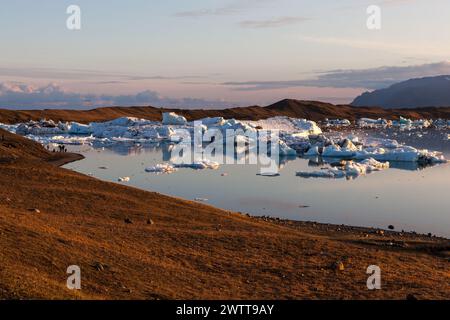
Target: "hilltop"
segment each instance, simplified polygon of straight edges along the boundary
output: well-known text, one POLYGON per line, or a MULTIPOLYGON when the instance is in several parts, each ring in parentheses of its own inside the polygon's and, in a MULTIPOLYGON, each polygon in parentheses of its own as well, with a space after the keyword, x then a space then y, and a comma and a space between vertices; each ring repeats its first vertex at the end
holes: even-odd
POLYGON ((242 107, 218 110, 212 110, 198 109, 194 110, 157 108, 153 107, 107 107, 88 110, 60 110, 56 109, 34 110, 18 110, 0 109, 0 123, 6 123, 10 124, 46 118, 58 121, 73 121, 84 123, 95 121, 106 121, 126 116, 161 121, 163 112, 173 111, 184 116, 189 120, 221 116, 225 118, 233 118, 243 120, 258 120, 276 116, 287 116, 318 121, 326 119, 343 118, 354 120, 363 117, 398 119, 400 115, 411 119, 428 118, 439 118, 450 119, 450 107, 434 108, 400 109, 385 109, 378 107, 357 107, 346 105, 336 105, 314 101, 305 101, 286 99, 265 107, 257 106, 242 107))

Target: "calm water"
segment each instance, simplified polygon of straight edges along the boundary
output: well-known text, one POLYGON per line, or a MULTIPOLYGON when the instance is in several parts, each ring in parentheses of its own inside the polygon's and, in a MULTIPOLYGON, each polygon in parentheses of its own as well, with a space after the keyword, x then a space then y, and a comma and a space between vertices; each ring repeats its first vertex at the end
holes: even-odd
MULTIPOLYGON (((259 176, 257 166, 253 165, 222 165, 219 170, 204 170, 180 169, 177 173, 158 175, 146 172, 144 168, 170 160, 169 145, 151 146, 143 146, 131 144, 120 144, 113 147, 98 148, 85 146, 73 146, 70 150, 82 153, 87 159, 65 166, 69 168, 108 181, 117 182, 118 177, 127 176, 131 178, 127 185, 193 200, 197 198, 208 199, 207 203, 219 207, 236 211, 247 212, 253 215, 267 215, 291 219, 384 228, 392 224, 399 230, 416 231, 450 237, 450 164, 436 166, 423 169, 413 164, 391 163, 392 169, 374 173, 351 180, 304 179, 296 176, 296 171, 317 170, 326 165, 318 159, 293 158, 284 160, 280 176, 274 177, 259 176)), ((423 130, 420 134, 394 131, 381 132, 367 131, 362 134, 392 138, 413 146, 442 152, 450 160, 450 142, 447 138, 448 131, 423 130)))

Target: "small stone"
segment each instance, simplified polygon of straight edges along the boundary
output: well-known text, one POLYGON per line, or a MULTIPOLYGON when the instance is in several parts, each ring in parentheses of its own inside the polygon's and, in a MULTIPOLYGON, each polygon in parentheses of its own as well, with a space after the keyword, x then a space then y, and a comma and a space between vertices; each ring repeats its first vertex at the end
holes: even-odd
POLYGON ((333 264, 333 268, 337 271, 344 271, 345 269, 345 267, 342 261, 338 261, 333 264))
POLYGON ((28 209, 28 211, 36 213, 40 213, 40 210, 36 208, 30 208, 32 209, 28 209))
POLYGON ((417 297, 416 297, 412 294, 408 294, 406 298, 407 300, 414 301, 418 300, 417 297))
POLYGON ((131 219, 127 218, 123 221, 127 224, 132 224, 133 223, 131 219))
POLYGON ((98 271, 104 271, 105 267, 102 263, 98 262, 95 262, 92 266, 98 271))
POLYGON ((154 221, 152 219, 148 219, 147 222, 148 225, 154 225, 154 221))
POLYGON ((389 225, 388 228, 389 230, 393 230, 396 228, 392 225, 389 225))

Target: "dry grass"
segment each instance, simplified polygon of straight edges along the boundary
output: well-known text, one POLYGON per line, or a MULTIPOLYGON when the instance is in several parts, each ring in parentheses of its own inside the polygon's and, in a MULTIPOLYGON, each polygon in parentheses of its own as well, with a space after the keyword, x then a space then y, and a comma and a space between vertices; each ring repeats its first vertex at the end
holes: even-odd
POLYGON ((56 156, 47 152, 39 145, 14 135, 5 133, 6 140, 0 142, 0 299, 404 299, 409 293, 424 299, 448 299, 450 295, 449 280, 448 240, 412 235, 387 234, 380 236, 360 228, 341 228, 318 224, 264 221, 200 204, 98 180, 55 166, 55 158, 60 165, 67 155, 71 161, 76 156, 64 154, 56 156), (77 292, 66 289, 66 268, 74 263, 82 269, 82 290, 77 292), (369 291, 366 287, 366 267, 374 264, 381 267, 383 290, 369 291), (386 246, 385 242, 391 238, 400 239, 407 244, 406 248, 386 246), (338 272, 331 266, 337 261, 343 261, 345 271, 338 272), (154 221, 153 225, 147 223, 148 218, 154 221), (104 270, 94 267, 100 263, 104 270), (132 224, 125 223, 124 219, 130 219, 132 224), (36 208, 41 212, 29 211, 36 208))

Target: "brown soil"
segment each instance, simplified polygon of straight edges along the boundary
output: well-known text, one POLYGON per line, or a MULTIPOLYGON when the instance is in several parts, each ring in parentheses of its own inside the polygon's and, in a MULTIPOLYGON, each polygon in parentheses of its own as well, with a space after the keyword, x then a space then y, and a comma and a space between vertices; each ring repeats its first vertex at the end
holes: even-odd
POLYGON ((111 107, 88 110, 41 110, 23 111, 0 109, 0 123, 17 123, 30 120, 49 119, 57 121, 74 121, 84 123, 111 120, 119 117, 128 116, 143 118, 151 120, 161 120, 163 112, 174 111, 184 116, 189 120, 193 120, 208 117, 222 116, 226 118, 233 118, 245 120, 257 120, 282 115, 319 121, 329 118, 345 118, 351 120, 363 117, 398 119, 400 115, 413 119, 426 118, 436 118, 450 119, 450 107, 407 109, 386 109, 371 107, 354 107, 346 105, 334 105, 323 102, 290 100, 286 99, 266 107, 255 106, 217 110, 190 110, 168 109, 149 107, 111 107))
POLYGON ((386 232, 382 236, 377 230, 268 219, 254 218, 201 204, 102 181, 55 166, 78 159, 78 155, 48 152, 39 145, 16 135, 0 131, 0 146, 0 299, 278 299, 405 299, 409 293, 420 299, 446 299, 450 297, 449 240, 413 234, 386 232), (82 274, 82 291, 72 291, 66 288, 66 270, 69 265, 80 265, 82 274), (382 290, 369 291, 366 286, 366 270, 369 265, 379 265, 382 270, 382 290), (339 272, 333 265, 341 260, 345 269, 339 272))

